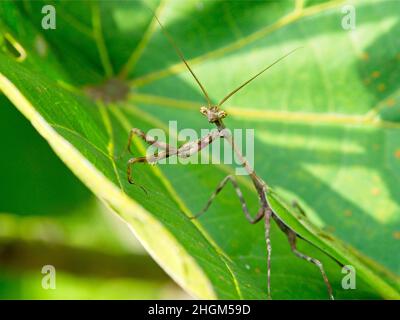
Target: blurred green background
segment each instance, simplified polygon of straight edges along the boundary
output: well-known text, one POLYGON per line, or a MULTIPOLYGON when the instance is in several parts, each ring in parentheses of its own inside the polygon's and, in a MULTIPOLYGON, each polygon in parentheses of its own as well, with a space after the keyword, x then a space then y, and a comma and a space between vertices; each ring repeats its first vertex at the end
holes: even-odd
POLYGON ((0 95, 0 135, 3 139, 3 152, 0 160, 0 299, 146 299, 189 298, 186 294, 158 267, 132 235, 126 224, 95 198, 86 188, 64 165, 28 122, 3 95, 0 95), (42 270, 43 265, 56 265, 56 280, 57 290, 42 289, 42 270))

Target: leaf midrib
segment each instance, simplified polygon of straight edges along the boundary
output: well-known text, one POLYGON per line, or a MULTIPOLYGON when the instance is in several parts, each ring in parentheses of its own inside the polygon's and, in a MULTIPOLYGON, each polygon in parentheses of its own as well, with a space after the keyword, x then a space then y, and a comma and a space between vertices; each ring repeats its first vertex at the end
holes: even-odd
MULTIPOLYGON (((400 128, 400 122, 388 121, 383 120, 378 117, 371 117, 370 112, 361 115, 334 113, 321 113, 305 112, 289 111, 271 110, 259 109, 251 107, 228 106, 224 108, 228 113, 228 115, 239 119, 260 120, 267 120, 272 122, 291 123, 309 123, 313 124, 317 123, 343 126, 354 125, 383 128, 400 128)), ((157 104, 167 108, 182 109, 193 111, 199 109, 200 103, 198 102, 172 98, 164 96, 137 93, 129 95, 130 101, 152 105, 157 104)))

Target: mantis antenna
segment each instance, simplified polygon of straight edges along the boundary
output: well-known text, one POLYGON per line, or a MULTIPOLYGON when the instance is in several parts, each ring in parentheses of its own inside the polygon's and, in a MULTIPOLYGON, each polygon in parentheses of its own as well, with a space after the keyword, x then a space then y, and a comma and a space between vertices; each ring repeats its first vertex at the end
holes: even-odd
POLYGON ((207 101, 209 108, 212 104, 208 94, 204 87, 191 68, 185 59, 182 52, 176 44, 174 40, 163 26, 157 16, 154 14, 155 17, 162 31, 167 38, 170 43, 174 48, 177 53, 186 66, 190 73, 191 73, 201 89, 207 101))
POLYGON ((293 50, 281 57, 276 60, 261 71, 234 90, 227 95, 219 102, 217 106, 219 107, 225 102, 232 96, 237 92, 248 84, 253 80, 276 64, 290 55, 302 47, 299 47, 293 50))

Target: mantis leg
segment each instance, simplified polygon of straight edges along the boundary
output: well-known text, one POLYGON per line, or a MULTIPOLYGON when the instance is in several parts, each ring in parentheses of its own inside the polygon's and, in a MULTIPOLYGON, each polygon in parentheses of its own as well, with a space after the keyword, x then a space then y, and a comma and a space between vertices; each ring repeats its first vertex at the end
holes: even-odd
POLYGON ((186 143, 177 149, 171 147, 166 143, 157 141, 156 139, 146 134, 138 129, 135 128, 131 130, 128 143, 128 149, 130 149, 131 142, 134 135, 137 135, 143 139, 150 145, 154 145, 164 150, 160 152, 147 156, 130 158, 128 162, 127 173, 129 183, 134 184, 132 177, 132 166, 137 163, 147 163, 154 164, 161 160, 169 157, 175 155, 182 158, 186 158, 196 153, 214 141, 215 139, 223 136, 222 132, 215 130, 211 132, 202 138, 195 141, 186 143))
POLYGON ((316 259, 306 255, 298 251, 296 241, 298 237, 298 234, 285 224, 274 214, 273 217, 277 224, 280 229, 285 233, 287 237, 292 251, 296 256, 309 262, 317 266, 321 273, 329 295, 329 297, 332 301, 334 299, 331 286, 324 270, 323 265, 320 261, 316 259))
POLYGON ((286 233, 292 252, 298 257, 307 261, 317 266, 319 269, 323 278, 323 280, 327 288, 328 293, 330 300, 334 300, 332 289, 326 274, 324 270, 323 265, 320 261, 316 259, 306 255, 298 251, 297 248, 296 242, 297 238, 297 234, 293 231, 289 229, 286 233))
POLYGON ((132 158, 128 160, 127 173, 128 181, 130 184, 134 184, 132 177, 132 166, 137 163, 145 163, 154 164, 161 160, 170 156, 177 153, 177 151, 176 150, 171 153, 168 149, 159 153, 155 153, 154 155, 139 157, 132 158))
POLYGON ((264 212, 265 218, 265 238, 267 250, 267 295, 268 299, 271 299, 271 257, 272 249, 270 235, 271 218, 273 214, 272 210, 268 207, 267 207, 264 212))
POLYGON ((219 193, 225 186, 228 182, 231 182, 242 206, 242 209, 244 213, 247 220, 252 224, 254 224, 261 220, 261 219, 264 215, 264 213, 263 209, 260 209, 256 216, 253 218, 250 214, 242 193, 236 180, 233 175, 229 175, 223 179, 217 187, 216 189, 209 199, 205 207, 199 213, 192 217, 190 218, 194 219, 197 218, 206 212, 210 206, 212 202, 219 193))
POLYGON ((133 128, 130 132, 127 145, 126 150, 132 154, 131 150, 131 146, 134 135, 139 137, 149 145, 153 145, 160 149, 169 150, 173 151, 175 149, 169 146, 167 143, 160 141, 153 137, 148 135, 141 130, 137 128, 133 128))

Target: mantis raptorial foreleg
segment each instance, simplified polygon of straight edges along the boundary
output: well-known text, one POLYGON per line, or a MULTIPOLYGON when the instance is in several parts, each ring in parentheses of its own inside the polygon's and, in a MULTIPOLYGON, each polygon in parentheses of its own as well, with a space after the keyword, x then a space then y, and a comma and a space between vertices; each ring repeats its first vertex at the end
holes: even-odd
POLYGON ((132 154, 131 150, 131 146, 134 135, 139 137, 148 144, 156 147, 160 149, 168 150, 173 151, 177 149, 172 148, 166 143, 162 141, 158 141, 157 139, 153 137, 148 135, 141 130, 137 128, 133 128, 130 132, 127 145, 126 150, 132 154))
POLYGON ((162 150, 151 155, 140 157, 136 157, 129 159, 128 163, 127 172, 128 179, 129 183, 134 184, 132 177, 132 166, 136 163, 145 163, 154 164, 162 160, 175 155, 181 158, 187 158, 191 156, 210 144, 217 138, 224 137, 225 133, 224 131, 213 130, 208 134, 201 138, 195 141, 185 143, 181 147, 177 148, 171 147, 165 142, 158 141, 153 137, 146 134, 140 130, 135 128, 131 130, 129 137, 128 148, 129 150, 134 135, 141 137, 145 142, 151 145, 158 147, 162 150))

